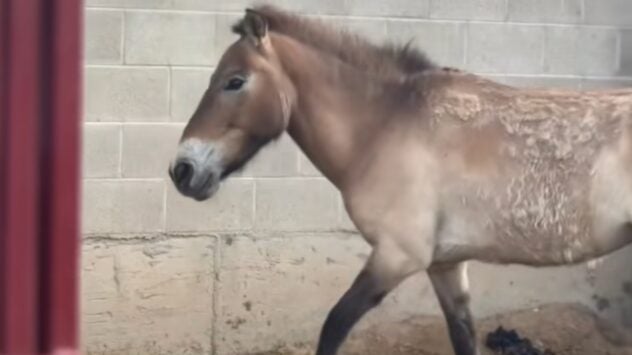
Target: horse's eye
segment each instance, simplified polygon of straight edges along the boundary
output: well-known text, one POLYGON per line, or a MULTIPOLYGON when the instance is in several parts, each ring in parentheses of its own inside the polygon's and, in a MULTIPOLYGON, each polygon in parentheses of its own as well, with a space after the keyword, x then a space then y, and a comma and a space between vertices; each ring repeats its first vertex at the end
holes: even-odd
POLYGON ((225 84, 224 90, 229 91, 235 91, 241 89, 241 88, 245 82, 245 80, 241 78, 237 77, 233 78, 231 78, 226 85, 225 84))

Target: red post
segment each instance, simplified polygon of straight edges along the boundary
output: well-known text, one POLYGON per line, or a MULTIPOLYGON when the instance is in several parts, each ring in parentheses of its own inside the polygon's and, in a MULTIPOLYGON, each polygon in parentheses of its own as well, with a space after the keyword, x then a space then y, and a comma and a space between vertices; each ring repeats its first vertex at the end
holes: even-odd
POLYGON ((78 353, 78 317, 79 243, 80 139, 82 12, 82 0, 49 1, 45 0, 1 0, 0 5, 0 354, 78 353))
POLYGON ((46 352, 78 350, 79 259, 80 231, 79 217, 81 116, 80 112, 82 92, 81 87, 82 61, 82 29, 83 9, 81 0, 65 0, 63 1, 49 1, 50 45, 50 65, 48 98, 50 102, 49 135, 48 145, 43 158, 47 164, 46 175, 43 186, 46 193, 45 234, 45 245, 43 295, 43 309, 44 317, 42 345, 46 352))
POLYGON ((2 221, 2 242, 0 259, 3 285, 0 291, 3 295, 2 314, 0 321, 0 353, 15 354, 31 354, 37 352, 38 336, 38 258, 40 235, 40 210, 39 206, 40 184, 40 168, 41 74, 41 52, 42 8, 39 0, 4 0, 3 5, 3 15, 6 20, 2 22, 5 39, 3 43, 3 101, 1 150, 3 166, 0 170, 3 176, 2 209, 4 215, 2 221))

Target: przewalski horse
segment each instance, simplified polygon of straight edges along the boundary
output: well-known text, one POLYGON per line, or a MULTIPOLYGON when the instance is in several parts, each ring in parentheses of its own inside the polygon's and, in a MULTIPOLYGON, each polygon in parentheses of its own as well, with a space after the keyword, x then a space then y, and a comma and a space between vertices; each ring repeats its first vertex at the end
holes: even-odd
POLYGON ((199 105, 185 129, 169 173, 180 192, 197 200, 210 199, 225 178, 243 166, 260 148, 287 131, 312 162, 341 191, 348 214, 373 250, 363 270, 326 318, 318 344, 317 355, 334 355, 355 323, 409 275, 427 271, 445 315, 454 351, 460 355, 478 354, 475 332, 469 309, 466 261, 473 259, 491 263, 547 266, 577 263, 602 256, 628 244, 632 238, 632 90, 593 93, 523 90, 501 85, 471 74, 439 68, 410 46, 376 46, 356 36, 332 30, 324 24, 267 6, 260 6, 246 14, 232 29, 241 37, 225 51, 199 105))

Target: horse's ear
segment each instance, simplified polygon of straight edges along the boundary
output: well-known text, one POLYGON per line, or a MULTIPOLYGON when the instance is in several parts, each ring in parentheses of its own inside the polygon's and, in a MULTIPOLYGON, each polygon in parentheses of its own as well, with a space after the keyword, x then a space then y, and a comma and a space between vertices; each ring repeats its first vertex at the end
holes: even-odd
POLYGON ((257 46, 267 41, 268 39, 268 22, 264 16, 255 10, 248 8, 246 10, 244 18, 233 27, 233 31, 252 40, 257 46))

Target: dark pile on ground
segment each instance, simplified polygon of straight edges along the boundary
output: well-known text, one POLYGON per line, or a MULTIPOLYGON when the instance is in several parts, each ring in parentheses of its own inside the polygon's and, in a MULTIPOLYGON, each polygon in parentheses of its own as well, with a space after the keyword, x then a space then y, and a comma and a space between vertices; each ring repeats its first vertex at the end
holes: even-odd
POLYGON ((486 347, 500 355, 555 355, 550 349, 541 350, 533 346, 532 342, 526 338, 521 338, 515 330, 506 330, 500 325, 495 331, 487 334, 485 343, 486 347))
MULTIPOLYGON (((554 355, 632 355, 632 349, 614 345, 601 333, 599 323, 589 308, 580 305, 554 304, 537 309, 513 312, 477 320, 476 325, 479 336, 481 355, 547 354, 543 353, 501 353, 491 350, 485 346, 487 335, 496 331, 500 325, 505 329, 516 330, 520 335, 517 339, 528 339, 532 349, 547 349, 554 355)), ((354 333, 341 351, 341 355, 453 355, 444 322, 441 317, 429 317, 425 316, 412 318, 396 324, 384 324, 354 333)), ((298 348, 291 347, 257 354, 264 355, 312 355, 313 350, 305 346, 298 348)), ((509 339, 516 340, 510 333, 509 339)))

